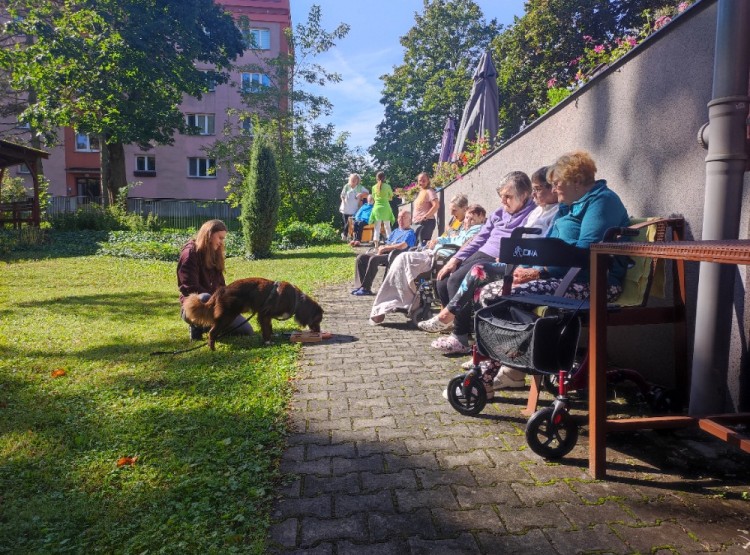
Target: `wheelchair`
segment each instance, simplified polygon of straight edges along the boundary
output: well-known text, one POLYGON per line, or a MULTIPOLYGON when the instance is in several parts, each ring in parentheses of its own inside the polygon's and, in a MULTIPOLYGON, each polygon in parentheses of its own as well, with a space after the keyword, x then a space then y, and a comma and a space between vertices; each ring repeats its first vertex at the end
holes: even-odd
MULTIPOLYGON (((396 312, 402 312, 415 326, 420 322, 428 319, 432 316, 433 308, 440 309, 441 307, 436 285, 437 275, 450 258, 461 248, 456 245, 439 245, 435 250, 429 271, 419 274, 415 279, 414 283, 416 287, 416 298, 409 309, 397 309, 396 312)), ((398 252, 389 257, 388 268, 395 257, 402 253, 398 252)), ((409 249, 413 251, 418 249, 409 249)))
MULTIPOLYGON (((472 348, 472 369, 450 380, 447 390, 449 403, 459 413, 471 416, 479 414, 487 404, 486 392, 482 378, 481 362, 491 360, 522 371, 542 380, 547 389, 557 393, 552 405, 535 411, 527 423, 524 437, 532 451, 547 459, 561 458, 573 450, 578 438, 578 424, 570 414, 570 391, 585 389, 588 379, 588 352, 579 360, 577 356, 580 332, 589 310, 589 301, 562 297, 581 268, 588 265, 589 250, 575 247, 556 239, 520 238, 524 234, 532 234, 539 231, 520 227, 501 246, 501 259, 507 263, 502 296, 498 302, 476 311, 474 321, 476 342, 472 348), (515 265, 540 265, 541 261, 550 266, 574 266, 563 280, 555 295, 511 295, 512 276, 515 265)), ((630 381, 654 411, 674 411, 679 405, 678 398, 664 388, 650 383, 633 369, 611 368, 606 371, 607 383, 630 381)), ((639 230, 630 228, 616 228, 608 231, 604 241, 611 241, 617 238, 638 235, 639 230)), ((650 224, 671 225, 676 238, 682 233, 682 219, 655 220, 650 224)))

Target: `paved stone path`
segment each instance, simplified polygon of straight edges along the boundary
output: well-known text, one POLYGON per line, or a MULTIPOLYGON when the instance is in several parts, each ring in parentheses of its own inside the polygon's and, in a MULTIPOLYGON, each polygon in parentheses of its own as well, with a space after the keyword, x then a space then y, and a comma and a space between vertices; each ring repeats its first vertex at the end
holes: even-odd
POLYGON ((523 433, 526 420, 519 412, 525 405, 525 391, 505 393, 487 406, 480 417, 461 417, 440 395, 449 378, 458 373, 461 359, 443 357, 429 348, 429 334, 411 328, 402 314, 387 315, 385 324, 374 328, 367 323, 372 297, 352 297, 347 286, 322 290, 318 296, 326 311, 324 327, 337 335, 331 342, 304 345, 301 370, 291 416, 293 430, 281 465, 288 478, 277 494, 268 551, 275 553, 367 554, 438 553, 721 553, 750 554, 750 457, 698 431, 629 433, 608 437, 609 481, 592 481, 587 473, 587 437, 585 427, 574 451, 558 463, 548 463, 527 449, 523 433))

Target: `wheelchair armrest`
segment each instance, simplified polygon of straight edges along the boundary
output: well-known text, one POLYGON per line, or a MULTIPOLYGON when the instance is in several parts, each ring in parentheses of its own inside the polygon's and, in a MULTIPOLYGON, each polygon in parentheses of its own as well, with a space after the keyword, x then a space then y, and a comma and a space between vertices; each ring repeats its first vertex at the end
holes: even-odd
POLYGON ((387 266, 390 266, 395 258, 396 257, 401 254, 411 249, 400 249, 402 250, 398 250, 390 251, 388 254, 387 266))
POLYGON ((516 238, 512 236, 509 238, 505 238, 501 241, 500 260, 506 264, 515 265, 574 267, 588 267, 589 261, 589 249, 576 247, 556 238, 516 238))
POLYGON ((511 233, 511 238, 515 239, 520 238, 527 234, 530 235, 540 235, 543 231, 539 228, 516 227, 518 228, 513 229, 511 233))

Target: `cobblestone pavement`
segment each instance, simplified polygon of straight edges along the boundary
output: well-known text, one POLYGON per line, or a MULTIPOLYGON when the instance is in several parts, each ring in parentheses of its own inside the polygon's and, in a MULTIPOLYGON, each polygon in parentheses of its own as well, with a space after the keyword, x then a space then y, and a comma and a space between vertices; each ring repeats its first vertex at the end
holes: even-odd
POLYGON ((547 462, 528 450, 523 434, 526 420, 519 412, 525 405, 526 391, 499 394, 478 417, 462 417, 440 395, 448 380, 459 372, 460 359, 443 357, 429 348, 430 335, 410 327, 402 314, 389 314, 381 327, 367 324, 372 297, 353 297, 346 286, 319 291, 318 299, 326 309, 324 328, 336 334, 330 342, 305 345, 291 417, 293 429, 281 464, 287 480, 280 488, 272 515, 269 551, 274 553, 369 554, 433 553, 722 553, 750 554, 750 456, 697 431, 628 433, 608 436, 608 481, 592 481, 587 472, 587 432, 584 426, 576 449, 558 463, 547 462))

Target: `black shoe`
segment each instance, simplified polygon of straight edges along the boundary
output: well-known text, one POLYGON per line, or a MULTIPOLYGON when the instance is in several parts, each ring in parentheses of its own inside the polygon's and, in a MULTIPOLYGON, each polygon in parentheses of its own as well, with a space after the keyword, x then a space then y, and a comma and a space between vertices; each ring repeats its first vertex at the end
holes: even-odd
POLYGON ((202 340, 204 329, 198 326, 189 325, 190 341, 198 341, 202 340))

